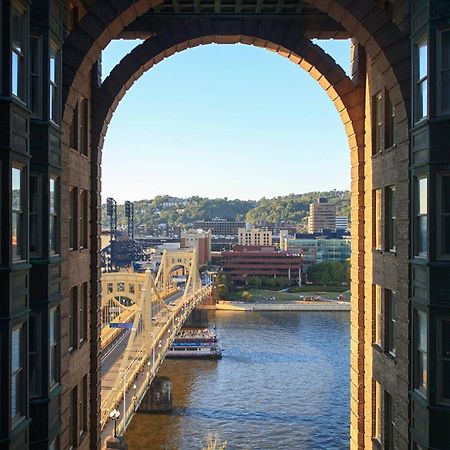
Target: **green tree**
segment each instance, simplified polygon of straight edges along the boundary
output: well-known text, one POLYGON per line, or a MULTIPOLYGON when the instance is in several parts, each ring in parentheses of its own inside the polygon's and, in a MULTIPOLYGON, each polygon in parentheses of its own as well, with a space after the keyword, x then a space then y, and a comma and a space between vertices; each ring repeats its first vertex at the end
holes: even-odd
POLYGON ((350 280, 350 267, 348 262, 330 261, 326 261, 321 263, 316 264, 310 267, 308 271, 308 277, 311 282, 318 284, 326 285, 335 284, 343 284, 341 283, 349 284, 350 280))
POLYGON ((224 272, 218 272, 214 280, 213 289, 216 294, 217 298, 221 300, 225 300, 229 298, 231 287, 230 279, 228 274, 224 272))

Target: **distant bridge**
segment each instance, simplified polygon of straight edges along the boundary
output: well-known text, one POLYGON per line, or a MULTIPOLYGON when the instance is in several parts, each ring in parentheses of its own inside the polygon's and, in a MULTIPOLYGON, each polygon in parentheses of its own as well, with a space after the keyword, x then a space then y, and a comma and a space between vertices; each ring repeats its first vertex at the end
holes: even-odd
POLYGON ((148 270, 144 273, 130 273, 126 272, 106 273, 102 275, 102 300, 101 317, 102 321, 101 344, 101 411, 100 420, 102 432, 102 446, 105 442, 107 437, 114 434, 114 424, 110 417, 112 410, 117 410, 121 413, 117 421, 117 434, 123 434, 142 401, 164 358, 176 335, 193 309, 211 294, 211 283, 201 284, 195 250, 183 251, 165 251, 156 277, 148 270), (173 271, 181 267, 187 276, 184 291, 177 291, 172 281, 173 271))

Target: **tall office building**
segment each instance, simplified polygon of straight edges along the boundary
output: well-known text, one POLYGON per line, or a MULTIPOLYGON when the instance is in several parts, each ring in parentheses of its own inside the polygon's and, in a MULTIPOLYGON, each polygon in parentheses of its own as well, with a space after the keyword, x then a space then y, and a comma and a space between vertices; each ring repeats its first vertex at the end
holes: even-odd
POLYGON ((336 229, 336 205, 328 203, 327 198, 322 197, 316 202, 310 204, 309 214, 308 221, 308 233, 315 233, 325 229, 334 230, 336 229))

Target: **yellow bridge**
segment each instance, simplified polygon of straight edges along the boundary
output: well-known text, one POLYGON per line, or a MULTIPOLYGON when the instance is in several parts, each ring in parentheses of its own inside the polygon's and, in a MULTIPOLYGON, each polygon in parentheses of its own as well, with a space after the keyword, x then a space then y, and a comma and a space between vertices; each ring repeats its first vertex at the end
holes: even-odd
POLYGON ((116 420, 117 434, 123 434, 145 395, 176 335, 194 308, 211 294, 211 283, 202 285, 200 278, 195 250, 183 251, 167 251, 163 253, 160 267, 155 278, 149 270, 144 273, 130 273, 126 272, 106 273, 102 275, 102 301, 101 316, 102 320, 101 343, 101 407, 100 420, 102 432, 102 447, 107 437, 114 434, 114 422, 111 417, 111 412, 116 411, 116 420), (187 276, 184 291, 174 287, 173 274, 176 269, 182 269, 187 276))

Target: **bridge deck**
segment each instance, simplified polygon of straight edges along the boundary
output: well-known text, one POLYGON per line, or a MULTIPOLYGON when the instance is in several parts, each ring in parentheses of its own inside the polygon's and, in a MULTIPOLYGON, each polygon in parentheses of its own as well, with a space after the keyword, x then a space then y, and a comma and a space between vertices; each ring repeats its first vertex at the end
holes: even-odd
POLYGON ((210 292, 210 286, 199 289, 198 293, 185 298, 179 293, 166 299, 166 303, 175 304, 168 309, 163 309, 157 314, 155 324, 146 336, 147 343, 142 337, 137 337, 134 342, 132 357, 139 367, 136 373, 120 373, 123 356, 131 334, 131 330, 124 330, 113 344, 107 348, 102 356, 102 374, 101 387, 102 409, 101 414, 102 436, 102 445, 103 447, 108 436, 114 435, 114 422, 108 418, 112 409, 116 409, 121 413, 117 422, 117 430, 119 434, 124 432, 141 402, 158 369, 162 363, 168 350, 176 335, 191 312, 210 292), (120 392, 114 392, 114 385, 117 389, 117 377, 121 377, 120 392))

